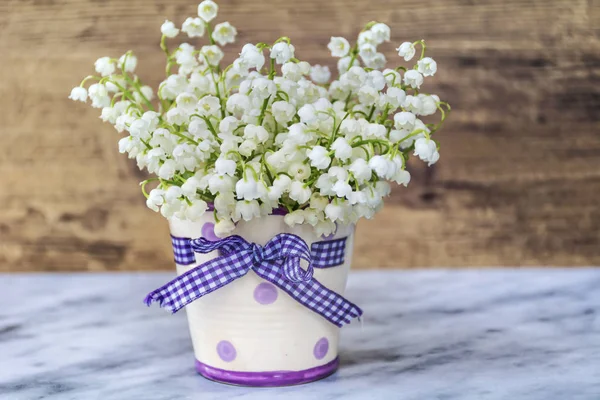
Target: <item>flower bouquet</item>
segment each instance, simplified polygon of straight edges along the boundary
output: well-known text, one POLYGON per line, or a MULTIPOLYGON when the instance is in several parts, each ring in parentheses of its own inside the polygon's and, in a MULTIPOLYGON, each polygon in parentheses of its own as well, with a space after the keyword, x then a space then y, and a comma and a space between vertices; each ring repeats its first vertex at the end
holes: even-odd
POLYGON ((405 163, 412 154, 432 166, 439 158, 438 145, 433 138, 451 108, 437 96, 420 92, 425 78, 436 74, 437 63, 425 55, 425 41, 403 42, 397 49, 400 58, 408 62, 421 50, 415 66, 386 68, 386 58, 377 48, 391 39, 388 25, 371 21, 361 31, 354 45, 342 37, 332 37, 327 47, 337 60, 338 77, 332 81, 330 68, 298 60, 289 37, 281 37, 273 43, 245 44, 232 64, 222 67, 222 47, 235 41, 237 30, 227 22, 213 24, 219 7, 212 0, 204 0, 198 7, 198 17, 187 18, 180 27, 168 20, 162 25, 160 46, 166 56, 166 78, 155 91, 134 74, 138 60, 130 50, 119 58, 103 57, 95 62, 96 75, 87 76, 69 97, 101 109, 101 120, 111 123, 122 136, 118 148, 154 176, 140 183, 148 207, 168 218, 179 277, 148 294, 146 303, 158 302, 172 313, 186 306, 198 372, 211 379, 235 384, 271 386, 308 382, 332 373, 338 366, 337 349, 339 328, 363 312, 343 296, 351 256, 355 223, 361 218, 372 218, 383 205, 383 198, 390 193, 390 181, 406 186, 411 179, 405 163), (193 38, 207 37, 207 43, 199 47, 185 42, 173 49, 167 42, 180 34, 193 38), (438 113, 436 122, 424 122, 421 118, 438 113))

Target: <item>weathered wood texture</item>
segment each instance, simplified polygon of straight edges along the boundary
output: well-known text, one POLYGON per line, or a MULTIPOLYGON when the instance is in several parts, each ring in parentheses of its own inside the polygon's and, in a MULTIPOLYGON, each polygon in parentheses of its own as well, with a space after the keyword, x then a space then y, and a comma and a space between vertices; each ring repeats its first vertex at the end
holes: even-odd
MULTIPOLYGON (((413 181, 408 189, 396 189, 383 212, 374 220, 359 223, 354 265, 358 268, 505 265, 600 265, 600 8, 597 0, 451 0, 363 1, 359 0, 249 1, 221 1, 221 15, 240 29, 240 42, 271 41, 284 34, 293 38, 299 57, 332 65, 325 48, 330 35, 353 36, 364 23, 377 18, 392 25, 394 42, 425 38, 440 70, 426 88, 448 100, 455 109, 442 135, 442 160, 429 170, 417 161, 411 165, 413 181)), ((196 11, 195 1, 3 0, 0 4, 0 129, 2 141, 0 148, 0 271, 67 270, 168 269, 172 267, 166 222, 146 208, 136 183, 142 178, 134 164, 117 153, 115 131, 97 119, 97 111, 67 100, 69 89, 92 70, 93 60, 102 55, 117 55, 134 48, 140 59, 140 75, 155 85, 162 75, 163 58, 158 47, 158 28, 166 16, 179 22, 196 11)))

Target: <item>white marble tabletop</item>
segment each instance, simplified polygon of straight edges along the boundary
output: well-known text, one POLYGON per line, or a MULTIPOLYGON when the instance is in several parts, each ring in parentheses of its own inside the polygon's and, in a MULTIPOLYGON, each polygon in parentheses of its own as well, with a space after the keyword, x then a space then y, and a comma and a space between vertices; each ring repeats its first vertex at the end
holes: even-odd
POLYGON ((0 292, 4 300, 0 309, 0 400, 46 399, 59 400, 113 399, 117 400, 202 399, 329 399, 484 400, 489 399, 526 400, 600 400, 600 269, 561 269, 456 270, 355 272, 351 275, 347 297, 362 306, 365 312, 363 324, 354 323, 342 330, 340 370, 333 376, 312 384, 283 388, 243 388, 214 383, 197 375, 184 313, 171 315, 155 307, 147 308, 141 303, 145 294, 171 278, 173 274, 161 273, 18 275, 0 275, 0 292))

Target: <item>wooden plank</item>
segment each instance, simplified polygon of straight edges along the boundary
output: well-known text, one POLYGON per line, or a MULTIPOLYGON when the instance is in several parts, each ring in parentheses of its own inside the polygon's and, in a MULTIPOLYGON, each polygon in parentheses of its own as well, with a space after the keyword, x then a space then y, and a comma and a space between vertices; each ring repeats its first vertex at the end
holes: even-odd
MULTIPOLYGON (((220 1, 221 15, 240 30, 239 43, 274 40, 283 34, 291 37, 301 58, 334 67, 325 48, 330 35, 352 36, 368 21, 378 19, 391 25, 394 44, 424 37, 440 69, 425 89, 447 98, 454 110, 442 135, 442 160, 429 170, 420 162, 410 163, 413 181, 408 189, 397 188, 377 219, 359 223, 354 264, 356 268, 503 265, 600 265, 600 218, 597 198, 600 191, 600 2, 579 0, 411 1, 308 0, 291 4, 284 0, 252 2, 220 1)), ((134 165, 116 152, 117 132, 97 119, 97 111, 70 102, 66 97, 77 80, 91 72, 94 60, 102 55, 116 56, 132 48, 140 58, 139 74, 154 86, 162 78, 163 60, 157 45, 159 27, 166 17, 180 22, 196 11, 194 3, 187 1, 8 0, 0 3, 0 107, 2 114, 0 157, 0 271, 72 270, 167 269, 172 265, 165 220, 145 209, 137 184, 143 177, 134 165)), ((387 48, 388 59, 395 56, 392 43, 387 48)), ((239 50, 229 46, 229 60, 239 50)))

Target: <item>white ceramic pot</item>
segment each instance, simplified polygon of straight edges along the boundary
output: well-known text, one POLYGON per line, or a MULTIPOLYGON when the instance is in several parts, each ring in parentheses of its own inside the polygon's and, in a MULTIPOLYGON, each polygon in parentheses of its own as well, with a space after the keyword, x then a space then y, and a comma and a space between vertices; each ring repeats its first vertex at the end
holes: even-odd
MULTIPOLYGON (((306 308, 277 287, 251 271, 243 277, 189 304, 186 308, 196 361, 196 368, 199 373, 210 379, 228 383, 252 386, 281 386, 307 382, 322 378, 334 372, 338 364, 338 350, 339 328, 316 313, 306 308)), ((284 223, 284 217, 280 215, 272 215, 247 222, 240 222, 233 233, 251 242, 264 245, 277 233, 292 233, 299 236, 310 246, 313 242, 327 240, 315 234, 310 226, 298 226, 291 228, 284 223)), ((345 260, 344 265, 323 269, 315 269, 314 276, 321 284, 342 295, 344 291, 351 262, 354 234, 354 225, 344 226, 340 225, 332 239, 347 237, 345 260)), ((192 222, 175 219, 170 220, 171 235, 179 237, 217 239, 214 233, 214 220, 211 213, 207 213, 200 221, 192 222)), ((209 254, 196 254, 196 265, 177 265, 178 275, 219 255, 217 251, 209 254)))

